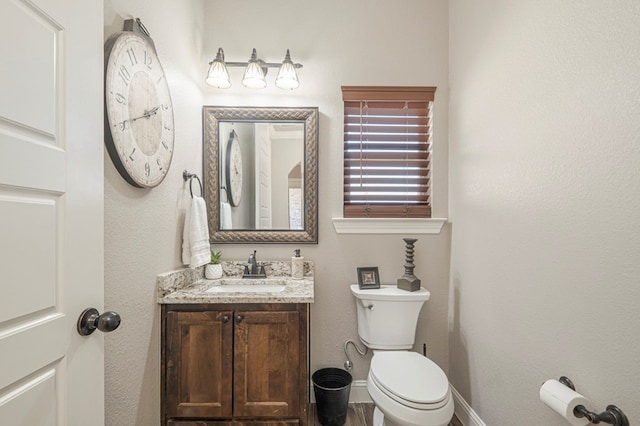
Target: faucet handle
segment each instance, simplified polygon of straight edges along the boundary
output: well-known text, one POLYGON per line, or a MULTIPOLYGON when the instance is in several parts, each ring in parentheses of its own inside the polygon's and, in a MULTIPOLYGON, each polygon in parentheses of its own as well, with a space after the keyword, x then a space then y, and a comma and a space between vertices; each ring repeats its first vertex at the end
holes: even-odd
POLYGON ((259 272, 260 275, 264 275, 266 276, 265 268, 264 265, 260 265, 259 272))

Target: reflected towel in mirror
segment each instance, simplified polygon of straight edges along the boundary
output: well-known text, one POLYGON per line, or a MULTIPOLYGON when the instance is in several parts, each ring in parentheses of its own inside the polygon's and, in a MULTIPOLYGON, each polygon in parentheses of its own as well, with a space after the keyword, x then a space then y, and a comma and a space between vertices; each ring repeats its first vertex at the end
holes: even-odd
POLYGON ((205 200, 201 197, 197 196, 193 196, 191 203, 187 203, 183 233, 182 258, 183 264, 188 265, 192 268, 196 268, 210 262, 211 258, 207 217, 205 200))
POLYGON ((220 229, 232 229, 231 206, 228 202, 220 202, 220 229))

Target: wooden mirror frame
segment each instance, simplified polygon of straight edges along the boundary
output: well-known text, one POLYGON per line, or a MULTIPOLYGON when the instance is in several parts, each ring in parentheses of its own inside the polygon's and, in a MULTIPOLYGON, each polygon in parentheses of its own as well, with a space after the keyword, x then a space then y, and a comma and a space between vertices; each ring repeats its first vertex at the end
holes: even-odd
POLYGON ((317 154, 318 142, 318 107, 241 107, 203 106, 203 115, 204 132, 203 139, 203 156, 204 190, 207 209, 210 239, 210 243, 318 243, 317 202, 318 158, 317 154), (220 230, 219 135, 219 121, 272 122, 299 122, 304 124, 304 230, 220 230))

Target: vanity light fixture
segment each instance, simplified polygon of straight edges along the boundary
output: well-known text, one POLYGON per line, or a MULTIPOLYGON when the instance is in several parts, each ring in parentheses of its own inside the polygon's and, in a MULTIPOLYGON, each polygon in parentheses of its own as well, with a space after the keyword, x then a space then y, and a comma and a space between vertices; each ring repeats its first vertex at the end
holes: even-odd
POLYGON ((229 76, 224 60, 224 53, 222 49, 223 48, 219 48, 215 59, 210 63, 210 67, 206 79, 206 83, 214 87, 219 88, 229 88, 231 84, 229 76))
POLYGON ((269 68, 280 68, 274 84, 281 89, 293 90, 299 86, 299 82, 295 68, 302 68, 301 64, 292 62, 288 48, 285 57, 282 63, 269 63, 259 59, 255 47, 253 50, 250 58, 248 62, 225 62, 223 49, 219 48, 215 59, 210 64, 209 70, 205 81, 210 85, 217 88, 229 88, 231 84, 227 67, 245 67, 242 83, 249 88, 263 88, 267 85, 265 77, 269 68))

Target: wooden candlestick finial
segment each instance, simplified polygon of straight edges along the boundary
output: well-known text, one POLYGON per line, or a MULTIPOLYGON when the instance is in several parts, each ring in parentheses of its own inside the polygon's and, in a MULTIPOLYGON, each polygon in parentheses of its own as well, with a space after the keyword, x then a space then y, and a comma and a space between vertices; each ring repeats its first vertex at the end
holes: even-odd
POLYGON ((397 280, 397 287, 403 290, 410 291, 418 291, 421 287, 421 282, 414 274, 414 245, 417 239, 411 238, 402 238, 405 243, 405 274, 397 280))

